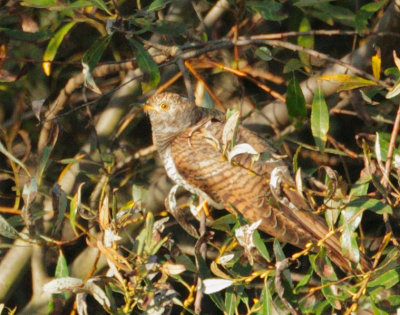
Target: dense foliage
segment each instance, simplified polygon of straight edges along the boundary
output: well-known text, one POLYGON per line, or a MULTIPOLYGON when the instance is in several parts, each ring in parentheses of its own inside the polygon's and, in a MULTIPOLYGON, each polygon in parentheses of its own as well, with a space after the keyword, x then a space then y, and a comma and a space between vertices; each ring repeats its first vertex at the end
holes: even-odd
POLYGON ((400 306, 399 285, 400 279, 398 221, 400 158, 397 139, 399 128, 400 61, 395 50, 399 43, 400 6, 397 1, 381 0, 221 0, 217 1, 157 0, 152 1, 98 0, 57 1, 53 0, 2 0, 0 10, 0 301, 3 314, 66 314, 197 313, 252 314, 361 312, 379 314, 395 313, 400 306), (243 124, 270 139, 291 159, 298 187, 334 233, 340 233, 343 255, 357 262, 363 253, 370 257, 373 265, 371 271, 360 271, 355 264, 353 274, 345 274, 330 263, 322 241, 302 250, 283 244, 254 229, 250 222, 223 211, 212 211, 206 221, 199 222, 198 199, 180 190, 176 195, 179 214, 166 212, 164 201, 172 185, 165 174, 152 144, 150 125, 141 105, 150 94, 168 89, 195 99, 198 105, 228 111, 239 108, 243 124))

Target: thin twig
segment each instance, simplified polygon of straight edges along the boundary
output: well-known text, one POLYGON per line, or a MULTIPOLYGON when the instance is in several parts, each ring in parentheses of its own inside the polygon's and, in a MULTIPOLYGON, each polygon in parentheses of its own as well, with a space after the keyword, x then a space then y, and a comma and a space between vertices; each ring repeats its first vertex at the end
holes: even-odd
MULTIPOLYGON (((400 104, 399 104, 394 123, 387 153, 387 157, 385 165, 385 173, 382 179, 381 183, 384 188, 389 189, 389 181, 392 164, 392 159, 397 137, 399 132, 400 124, 400 104)), ((390 224, 389 217, 388 213, 384 213, 383 218, 387 232, 392 234, 392 241, 395 246, 400 246, 399 242, 396 239, 393 235, 392 228, 390 224)))

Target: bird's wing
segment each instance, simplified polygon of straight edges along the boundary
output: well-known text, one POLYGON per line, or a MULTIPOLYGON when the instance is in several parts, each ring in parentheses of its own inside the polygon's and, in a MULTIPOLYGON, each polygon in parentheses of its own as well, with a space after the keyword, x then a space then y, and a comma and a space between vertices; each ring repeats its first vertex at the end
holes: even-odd
MULTIPOLYGON (((269 180, 274 169, 279 167, 288 169, 286 164, 282 159, 272 158, 276 153, 272 146, 256 135, 243 127, 239 127, 236 138, 236 144, 246 143, 251 145, 257 152, 272 154, 268 161, 255 160, 253 154, 246 153, 235 156, 230 163, 223 154, 222 141, 222 133, 225 123, 210 119, 201 121, 178 136, 172 143, 171 154, 178 172, 188 184, 201 190, 213 200, 232 212, 239 211, 249 222, 255 222, 261 219, 260 229, 284 242, 288 242, 298 247, 304 248, 305 244, 311 241, 315 242, 325 237, 329 231, 321 218, 309 212, 303 210, 309 208, 303 197, 295 190, 293 182, 289 177, 283 176, 282 190, 284 196, 294 207, 279 200, 271 193, 269 180)), ((349 270, 349 262, 342 256, 340 243, 336 235, 328 238, 325 242, 334 262, 343 269, 349 270)))

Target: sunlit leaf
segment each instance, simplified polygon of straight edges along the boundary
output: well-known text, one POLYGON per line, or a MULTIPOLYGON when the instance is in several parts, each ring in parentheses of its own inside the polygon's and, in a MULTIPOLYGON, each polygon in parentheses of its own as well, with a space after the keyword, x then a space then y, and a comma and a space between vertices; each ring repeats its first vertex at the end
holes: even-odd
POLYGON ((68 265, 66 259, 61 250, 59 250, 59 255, 57 261, 55 272, 55 277, 58 278, 68 277, 69 276, 69 272, 68 265))
POLYGON ((372 56, 371 61, 372 70, 374 77, 378 80, 380 79, 381 67, 381 59, 380 54, 377 53, 376 55, 372 56))
POLYGON ((83 286, 83 282, 82 280, 78 278, 68 277, 62 277, 64 278, 60 278, 52 280, 44 285, 43 288, 44 291, 52 294, 59 293, 61 293, 65 291, 73 291, 77 290, 83 286))
POLYGON ((327 140, 327 136, 329 129, 329 114, 328 107, 325 100, 322 89, 319 85, 316 91, 315 91, 312 105, 311 116, 311 130, 316 144, 320 151, 323 152, 325 148, 325 145, 327 140))
POLYGON ((21 2, 21 5, 25 6, 29 6, 39 8, 43 8, 52 7, 56 4, 57 0, 25 0, 21 2))
POLYGON ((380 275, 376 278, 370 281, 367 286, 368 290, 368 295, 373 295, 379 292, 383 289, 389 289, 391 288, 400 282, 400 273, 399 269, 391 269, 380 275))
POLYGON ((386 95, 387 100, 388 99, 393 98, 399 95, 400 93, 400 80, 398 80, 395 84, 388 92, 386 95))
POLYGON ((49 42, 43 56, 44 63, 43 61, 42 66, 44 73, 48 76, 49 76, 51 72, 51 61, 53 61, 55 57, 59 47, 61 44, 65 36, 77 22, 78 21, 72 21, 62 26, 54 35, 49 42))
POLYGON ((339 88, 338 87, 338 91, 346 90, 350 90, 362 87, 373 86, 377 85, 377 83, 373 81, 362 78, 363 77, 354 76, 346 74, 327 74, 329 75, 324 75, 319 77, 318 80, 322 81, 324 80, 329 81, 333 81, 341 84, 339 88))
POLYGON ((201 282, 203 282, 204 293, 206 294, 210 294, 221 291, 230 286, 234 283, 232 280, 222 279, 216 278, 212 278, 210 279, 205 279, 201 282))
POLYGON ((289 83, 287 90, 286 99, 286 103, 288 111, 290 117, 295 118, 299 118, 299 117, 303 118, 307 116, 306 104, 305 99, 299 84, 295 76, 293 76, 289 83))
POLYGON ((241 143, 236 145, 235 145, 229 153, 228 156, 228 160, 231 162, 234 157, 241 154, 249 154, 254 156, 254 160, 257 160, 260 155, 260 153, 255 150, 250 144, 246 143, 241 143))
POLYGON ((261 238, 260 234, 256 229, 253 234, 253 238, 254 244, 257 249, 260 253, 264 259, 266 259, 269 263, 271 260, 271 258, 267 248, 265 244, 265 241, 261 238))

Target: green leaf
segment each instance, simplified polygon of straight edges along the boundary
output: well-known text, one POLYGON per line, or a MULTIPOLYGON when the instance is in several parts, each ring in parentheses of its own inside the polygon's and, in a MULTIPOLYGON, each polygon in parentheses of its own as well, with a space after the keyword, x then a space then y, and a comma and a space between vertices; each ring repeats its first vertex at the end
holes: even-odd
POLYGON ((357 239, 357 235, 352 228, 352 225, 345 222, 343 225, 343 231, 340 238, 341 245, 343 254, 350 259, 355 262, 359 262, 360 258, 360 252, 358 246, 357 239))
POLYGON ((298 293, 300 288, 301 288, 309 283, 309 281, 311 278, 313 274, 313 268, 310 266, 306 274, 304 274, 304 275, 298 283, 294 289, 294 293, 298 293))
POLYGON ((160 79, 160 75, 158 67, 148 52, 143 46, 142 44, 137 41, 132 39, 128 39, 129 43, 133 46, 135 54, 136 59, 140 68, 144 73, 148 75, 146 82, 142 82, 142 89, 144 93, 154 88, 159 83, 160 79))
POLYGON ((353 200, 346 205, 349 207, 356 207, 361 210, 362 209, 368 210, 374 212, 378 214, 385 214, 383 213, 393 214, 393 210, 391 206, 376 199, 371 198, 367 199, 360 198, 358 199, 353 200))
POLYGON ((283 71, 283 73, 287 73, 295 71, 300 69, 304 66, 302 62, 298 59, 292 58, 285 64, 283 71))
POLYGON ((92 71, 97 64, 99 63, 101 57, 108 46, 112 38, 112 34, 97 39, 85 53, 82 58, 82 64, 84 64, 88 65, 90 71, 92 71))
POLYGON ((225 310, 224 314, 232 315, 235 314, 235 311, 240 301, 240 300, 236 294, 235 293, 232 287, 230 287, 226 289, 225 296, 225 310))
POLYGON ((356 12, 355 19, 355 28, 360 35, 365 31, 366 31, 368 26, 368 22, 372 15, 372 13, 362 10, 360 10, 356 12))
POLYGON ((255 246, 258 250, 264 259, 265 259, 269 262, 271 262, 271 259, 268 251, 264 241, 261 237, 259 232, 256 229, 253 234, 253 241, 255 246))
POLYGON ((44 72, 47 76, 49 76, 51 71, 51 61, 53 61, 55 57, 59 47, 61 44, 65 36, 77 22, 78 21, 73 21, 66 24, 59 29, 51 39, 48 44, 43 56, 44 61, 42 65, 44 72))
POLYGON ((154 0, 150 5, 147 10, 149 12, 158 11, 164 9, 166 5, 167 5, 173 1, 169 0, 154 0))
POLYGON ((283 15, 279 12, 282 6, 282 4, 281 3, 270 0, 266 0, 262 1, 246 1, 245 3, 245 7, 251 12, 260 14, 260 16, 264 19, 274 21, 279 21, 284 19, 288 16, 284 15, 283 15))
POLYGON ((38 181, 38 185, 40 186, 41 185, 42 177, 47 165, 50 155, 52 151, 52 147, 50 146, 45 146, 41 156, 39 168, 38 167, 36 176, 38 181))
POLYGON ((319 85, 316 91, 315 91, 312 105, 311 116, 311 130, 316 144, 320 151, 320 153, 324 151, 327 139, 327 135, 329 130, 329 114, 328 107, 325 100, 322 89, 319 85))
POLYGON ((272 60, 272 54, 269 48, 264 46, 256 49, 255 54, 256 56, 265 61, 269 61, 272 60))
POLYGON ((59 254, 57 261, 55 272, 55 278, 58 278, 69 277, 69 271, 67 262, 65 256, 64 256, 62 251, 60 249, 59 254))
POLYGON ((355 14, 350 10, 344 7, 337 5, 333 5, 329 3, 323 3, 315 7, 316 8, 321 11, 329 15, 335 20, 344 25, 351 26, 349 27, 354 27, 355 25, 354 18, 355 20, 355 14))
POLYGON ((379 293, 384 289, 389 289, 391 288, 400 282, 400 273, 399 269, 391 269, 369 282, 367 286, 368 291, 367 296, 372 296, 379 293))
POLYGON ((372 297, 371 296, 369 300, 370 302, 372 307, 373 313, 375 315, 388 315, 390 314, 378 308, 375 304, 372 297))
POLYGON ((8 222, 1 214, 0 216, 0 235, 2 235, 4 237, 12 239, 15 239, 19 238, 19 234, 17 230, 11 225, 8 222))
POLYGON ((333 0, 300 0, 294 3, 294 5, 298 7, 302 7, 313 6, 317 4, 322 4, 320 3, 335 1, 333 0))
POLYGON ((359 9, 361 10, 374 13, 381 9, 389 0, 382 0, 378 2, 371 2, 364 5, 359 9))
POLYGON ((286 103, 289 115, 292 118, 305 118, 307 115, 306 104, 305 99, 299 84, 295 76, 293 76, 289 83, 287 90, 286 101, 286 103))
POLYGON ((57 2, 57 0, 25 0, 21 2, 21 5, 26 6, 40 8, 46 8, 53 7, 57 2))
POLYGON ((272 299, 271 295, 270 288, 268 285, 267 277, 266 279, 265 277, 263 289, 261 295, 261 301, 260 299, 261 304, 261 308, 258 312, 257 314, 260 315, 270 315, 275 313, 272 310, 272 299))
MULTIPOLYGON (((314 37, 313 35, 310 35, 306 36, 298 36, 297 41, 298 45, 299 45, 306 48, 313 49, 314 47, 314 37)), ((310 70, 309 66, 310 64, 309 54, 308 54, 303 51, 299 51, 298 53, 300 60, 305 66, 305 69, 308 73, 310 70)), ((312 30, 311 25, 309 21, 305 16, 301 21, 299 27, 299 32, 306 32, 312 30)))
POLYGON ((333 293, 328 281, 321 279, 321 291, 323 294, 325 298, 334 309, 340 309, 341 305, 338 300, 338 295, 333 293))

